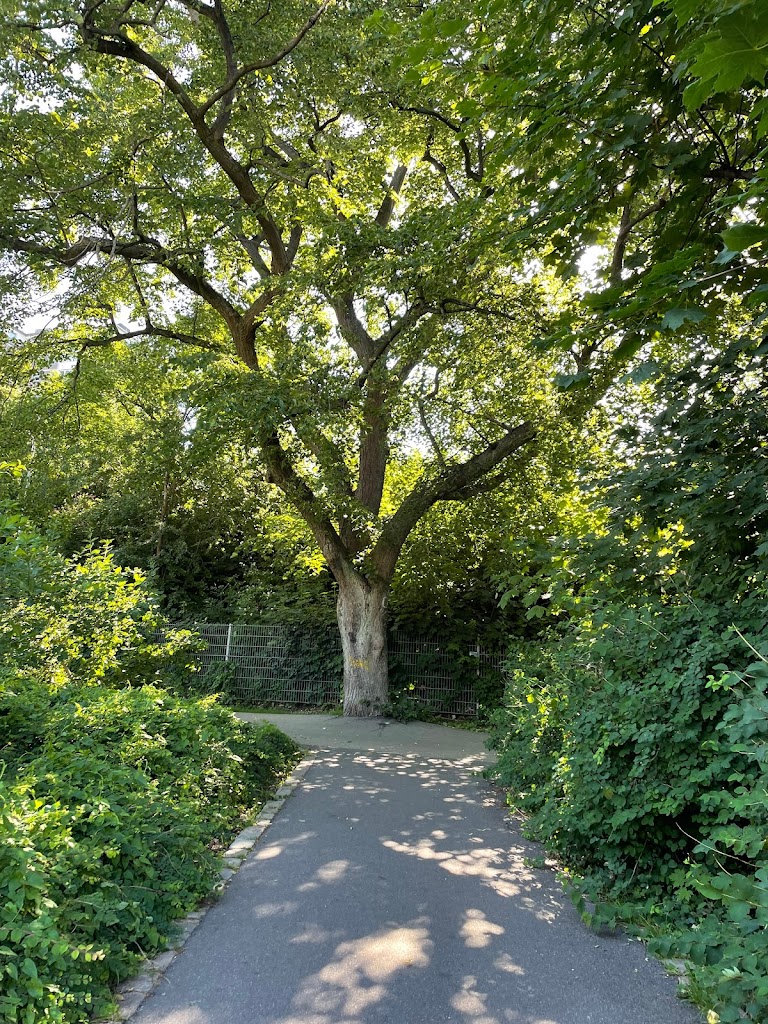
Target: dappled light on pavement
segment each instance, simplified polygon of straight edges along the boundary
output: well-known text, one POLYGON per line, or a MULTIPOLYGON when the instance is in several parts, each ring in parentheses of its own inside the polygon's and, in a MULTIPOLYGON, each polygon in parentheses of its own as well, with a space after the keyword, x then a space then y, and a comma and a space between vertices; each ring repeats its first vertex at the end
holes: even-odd
POLYGON ((460 930, 460 934, 468 948, 484 948, 489 946, 493 936, 504 935, 505 928, 488 920, 483 912, 479 910, 469 909, 464 912, 465 920, 460 930))
POLYGON ((334 951, 331 961, 303 982, 292 1002, 298 1015, 281 1020, 280 1024, 302 1024, 309 1020, 316 1024, 335 1024, 338 1020, 349 1024, 360 1019, 372 1004, 380 1001, 388 993, 388 984, 397 972, 424 968, 429 965, 432 946, 424 922, 416 921, 405 927, 385 927, 371 935, 339 944, 334 951))
POLYGON ((590 934, 562 894, 552 872, 535 869, 541 854, 507 819, 501 794, 477 775, 474 764, 460 765, 421 753, 332 752, 316 754, 316 762, 206 918, 156 994, 152 995, 132 1024, 655 1024, 693 1024, 698 1018, 674 999, 674 984, 653 974, 639 944, 590 934))
POLYGON ((307 892, 323 884, 342 881, 350 867, 350 862, 346 860, 333 860, 319 867, 314 874, 312 880, 302 884, 297 887, 297 892, 307 892))

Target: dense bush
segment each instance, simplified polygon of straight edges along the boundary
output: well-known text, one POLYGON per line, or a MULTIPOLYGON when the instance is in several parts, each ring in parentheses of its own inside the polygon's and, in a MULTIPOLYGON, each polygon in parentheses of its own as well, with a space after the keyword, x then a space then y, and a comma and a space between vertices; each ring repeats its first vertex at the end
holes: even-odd
POLYGON ((141 580, 114 565, 108 551, 92 552, 77 564, 65 561, 21 519, 7 514, 0 521, 0 651, 0 831, 0 1019, 18 1024, 81 1022, 110 1008, 110 987, 131 973, 140 959, 162 948, 173 934, 174 922, 209 892, 218 872, 218 852, 297 759, 296 745, 272 727, 251 728, 238 721, 212 697, 190 701, 146 682, 170 676, 177 685, 188 653, 187 637, 173 637, 159 645, 147 636, 160 620, 141 580))
POLYGON ((702 803, 712 820, 694 850, 696 859, 674 878, 677 898, 696 904, 697 916, 693 928, 654 940, 651 947, 660 954, 681 953, 692 959, 691 979, 705 990, 713 990, 722 1022, 735 1022, 744 1018, 763 1022, 768 1016, 768 976, 766 972, 766 950, 768 946, 768 665, 763 658, 741 674, 728 677, 722 683, 729 688, 733 699, 718 726, 729 752, 747 762, 727 778, 728 787, 718 786, 704 796, 702 803))
POLYGON ((691 958, 690 992, 721 1021, 768 1020, 768 992, 764 956, 768 943, 768 698, 766 692, 768 565, 768 468, 764 454, 768 421, 759 362, 738 343, 715 364, 703 358, 682 372, 665 398, 663 419, 633 443, 638 461, 602 484, 591 535, 565 541, 551 553, 550 565, 526 600, 533 616, 552 625, 537 641, 517 645, 511 652, 504 704, 494 719, 499 778, 527 817, 527 828, 550 847, 570 874, 574 897, 582 910, 596 904, 598 919, 627 922, 644 930, 660 953, 691 958))
POLYGON ((107 546, 85 550, 77 560, 64 559, 49 540, 38 533, 27 519, 0 506, 0 671, 33 671, 57 681, 79 679, 113 685, 149 683, 188 671, 194 649, 200 646, 189 631, 165 631, 162 644, 153 639, 161 618, 155 597, 147 588, 144 574, 118 566, 107 546))
POLYGON ((238 829, 249 809, 262 800, 295 760, 296 746, 269 725, 255 730, 237 721, 211 699, 184 701, 154 687, 108 691, 95 687, 54 690, 36 681, 21 680, 16 689, 7 688, 0 698, 0 756, 7 764, 0 785, 0 817, 7 840, 0 851, 0 959, 0 1018, 11 1021, 79 1021, 109 1001, 109 986, 132 972, 139 957, 163 947, 173 930, 173 922, 209 892, 218 868, 216 850, 238 829))
MULTIPOLYGON (((579 908, 598 923, 628 922, 650 938, 650 948, 661 955, 689 957, 692 985, 702 1006, 716 1006, 720 1021, 765 1021, 768 1010, 768 984, 764 962, 768 938, 768 666, 761 660, 741 673, 724 673, 696 685, 694 669, 677 680, 672 670, 654 681, 650 674, 631 686, 599 677, 594 666, 578 662, 572 647, 550 648, 543 652, 526 651, 526 665, 518 652, 503 708, 495 716, 499 780, 510 789, 516 806, 526 814, 526 830, 553 850, 569 873, 571 891, 579 908)), ((730 633, 720 641, 725 648, 741 639, 730 633)))
POLYGON ((712 817, 703 795, 746 768, 746 756, 732 750, 718 727, 733 698, 726 689, 707 685, 722 658, 744 664, 750 651, 729 625, 729 608, 696 606, 659 609, 653 619, 619 607, 612 608, 611 641, 601 636, 600 646, 610 644, 610 651, 597 655, 593 635, 561 633, 546 649, 518 650, 513 660, 503 708, 497 714, 500 779, 518 794, 518 805, 530 815, 530 824, 576 870, 587 872, 614 901, 663 879, 680 864, 712 817), (650 640, 648 633, 650 622, 666 639, 650 640))

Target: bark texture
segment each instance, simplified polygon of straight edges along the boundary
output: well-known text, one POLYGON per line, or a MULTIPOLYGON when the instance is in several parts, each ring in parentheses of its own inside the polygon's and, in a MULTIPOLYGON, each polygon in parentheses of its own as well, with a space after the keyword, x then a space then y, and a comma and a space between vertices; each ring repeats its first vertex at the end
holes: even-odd
POLYGON ((347 577, 340 585, 337 612, 344 657, 344 716, 371 717, 381 714, 388 701, 388 675, 386 609, 388 587, 384 584, 371 584, 359 574, 347 577))

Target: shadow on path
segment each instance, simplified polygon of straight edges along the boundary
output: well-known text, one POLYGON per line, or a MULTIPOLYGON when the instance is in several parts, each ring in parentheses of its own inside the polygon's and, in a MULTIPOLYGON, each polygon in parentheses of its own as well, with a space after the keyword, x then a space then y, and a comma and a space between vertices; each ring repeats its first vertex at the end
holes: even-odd
POLYGON ((134 1018, 135 1024, 507 1024, 694 1024, 700 1015, 675 997, 676 985, 635 941, 590 934, 563 896, 551 872, 528 868, 524 860, 541 852, 505 826, 496 793, 469 770, 438 759, 413 755, 325 752, 310 771, 171 968, 160 987, 134 1018))

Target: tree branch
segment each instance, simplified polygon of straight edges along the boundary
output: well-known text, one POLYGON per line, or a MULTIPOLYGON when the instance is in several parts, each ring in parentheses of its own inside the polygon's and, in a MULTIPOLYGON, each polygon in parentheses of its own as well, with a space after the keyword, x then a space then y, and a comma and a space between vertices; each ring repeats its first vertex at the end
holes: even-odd
POLYGON ((232 91, 243 77, 253 72, 273 67, 287 57, 300 43, 306 35, 315 25, 327 8, 329 0, 324 0, 315 14, 308 19, 292 39, 274 56, 261 61, 256 61, 243 66, 230 76, 228 80, 208 98, 199 109, 204 116, 212 106, 232 91))
POLYGON ((623 209, 619 228, 613 251, 609 276, 609 282, 613 285, 620 284, 626 248, 631 232, 637 225, 663 208, 669 200, 661 198, 632 219, 632 204, 625 205, 623 209))
POLYGON ((357 386, 362 388, 366 382, 370 374, 383 356, 387 353, 392 344, 403 331, 414 325, 432 309, 426 301, 419 300, 410 309, 383 334, 374 340, 368 335, 372 346, 365 365, 356 382, 357 386))
POLYGON ((281 444, 277 431, 268 429, 260 434, 259 443, 269 474, 269 482, 276 484, 296 507, 310 528, 320 549, 337 581, 345 579, 353 570, 350 553, 311 489, 294 468, 281 444))
POLYGON ((237 235, 236 237, 243 247, 260 277, 264 279, 271 276, 270 271, 261 254, 259 246, 260 238, 249 238, 243 235, 237 235))
POLYGON ((125 332, 117 331, 112 335, 102 338, 92 338, 84 340, 77 338, 63 339, 63 344, 78 343, 80 355, 87 350, 93 348, 108 347, 113 344, 130 340, 141 337, 161 337, 176 341, 186 345, 191 345, 211 351, 223 351, 221 346, 199 338, 189 333, 170 328, 158 327, 148 319, 144 327, 125 332))
POLYGON ((391 219, 395 206, 395 199, 402 187, 407 171, 407 166, 400 164, 395 170, 385 196, 380 207, 375 219, 376 225, 383 228, 387 227, 391 219))
MULTIPOLYGON (((285 248, 280 231, 265 206, 263 197, 256 190, 246 168, 232 154, 218 134, 206 123, 205 114, 211 105, 210 101, 203 107, 196 105, 182 86, 163 63, 123 34, 106 32, 96 27, 91 18, 99 5, 98 1, 87 11, 81 31, 85 41, 93 44, 97 51, 146 67, 175 97, 191 122, 197 137, 232 183, 245 204, 254 211, 272 255, 272 274, 284 274, 288 268, 285 248)), ((294 47, 289 43, 287 53, 294 47)), ((323 7, 314 20, 321 15, 323 7)), ((309 30, 306 24, 304 34, 309 30)))
POLYGON ((383 581, 391 579, 395 564, 404 543, 414 526, 433 505, 442 500, 458 500, 472 495, 477 484, 511 455, 536 437, 536 431, 532 424, 527 421, 510 430, 500 439, 463 463, 456 464, 443 470, 433 479, 423 478, 410 493, 386 524, 371 554, 371 561, 375 571, 383 581))
POLYGON ((249 307, 242 316, 240 326, 242 330, 250 330, 254 325, 258 316, 265 312, 275 299, 278 293, 277 288, 267 289, 253 301, 249 307))
POLYGON ((91 44, 97 52, 129 60, 146 68, 174 95, 184 111, 193 123, 202 119, 201 109, 197 106, 183 87, 164 64, 121 32, 108 32, 98 28, 94 23, 93 17, 100 4, 94 3, 85 9, 81 31, 84 41, 91 44))
POLYGON ((425 151, 422 159, 436 169, 440 174, 449 193, 455 202, 460 202, 460 197, 450 180, 446 166, 442 162, 432 155, 428 147, 425 151))
MULTIPOLYGON (((216 27, 221 43, 225 58, 227 77, 230 78, 237 73, 237 64, 234 41, 220 0, 215 0, 212 19, 216 27)), ((220 109, 211 127, 211 132, 216 139, 223 140, 224 134, 230 122, 235 95, 234 88, 222 97, 220 109)))
POLYGON ((185 287, 202 298, 220 315, 230 329, 234 329, 241 315, 229 301, 202 277, 178 263, 174 256, 153 240, 127 241, 110 238, 86 237, 67 247, 62 248, 16 238, 0 238, 0 247, 5 247, 13 251, 38 255, 62 265, 72 267, 90 255, 100 254, 132 261, 156 264, 165 268, 185 287))
POLYGON ((299 246, 303 233, 303 226, 299 223, 295 223, 291 229, 288 244, 286 248, 286 258, 289 267, 292 266, 298 251, 299 246))
POLYGON ((439 112, 433 109, 419 106, 406 106, 401 104, 396 101, 391 101, 391 105, 402 112, 407 112, 414 113, 429 117, 438 121, 457 134, 461 134, 461 127, 439 112))
POLYGON ((465 172, 468 178, 478 183, 482 180, 483 173, 482 166, 482 155, 479 153, 479 167, 476 171, 472 164, 472 156, 466 139, 462 136, 459 140, 459 145, 463 155, 464 159, 465 172))
POLYGON ((434 399, 438 393, 439 385, 440 371, 436 370, 432 389, 426 396, 422 393, 417 400, 417 404, 421 423, 427 437, 435 454, 438 464, 443 472, 448 467, 443 453, 429 424, 424 404, 424 397, 434 399))
POLYGON ((357 356, 362 366, 366 368, 372 359, 375 349, 375 344, 373 339, 361 322, 354 308, 354 295, 346 294, 329 299, 336 316, 341 333, 357 356))

